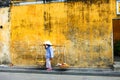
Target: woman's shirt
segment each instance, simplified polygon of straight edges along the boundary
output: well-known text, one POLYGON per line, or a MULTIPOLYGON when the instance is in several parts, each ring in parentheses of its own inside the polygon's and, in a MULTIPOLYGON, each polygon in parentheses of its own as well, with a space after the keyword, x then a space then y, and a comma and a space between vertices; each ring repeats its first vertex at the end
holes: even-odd
POLYGON ((46 49, 46 58, 53 58, 54 57, 53 48, 50 46, 49 45, 46 49))

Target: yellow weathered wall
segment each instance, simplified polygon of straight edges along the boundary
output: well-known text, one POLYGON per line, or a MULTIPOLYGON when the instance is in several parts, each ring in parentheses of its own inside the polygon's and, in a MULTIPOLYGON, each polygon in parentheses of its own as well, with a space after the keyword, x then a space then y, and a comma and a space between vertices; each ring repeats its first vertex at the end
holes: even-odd
POLYGON ((44 55, 45 53, 44 48, 42 45, 45 40, 50 40, 53 44, 58 46, 54 46, 55 52, 55 56, 53 62, 54 65, 58 63, 59 62, 65 62, 75 67, 105 67, 113 64, 112 43, 112 18, 116 17, 115 0, 92 0, 92 3, 88 0, 84 1, 70 2, 69 3, 65 2, 66 3, 56 3, 42 4, 32 5, 16 6, 12 6, 11 9, 11 50, 12 60, 13 64, 20 65, 36 65, 36 60, 39 55, 39 60, 44 60, 44 55))
POLYGON ((10 49, 9 51, 10 44, 9 46, 10 40, 10 30, 9 17, 9 8, 7 7, 5 8, 0 8, 0 26, 2 26, 0 29, 0 64, 6 64, 10 63, 11 59, 9 58, 11 57, 10 54, 10 49))

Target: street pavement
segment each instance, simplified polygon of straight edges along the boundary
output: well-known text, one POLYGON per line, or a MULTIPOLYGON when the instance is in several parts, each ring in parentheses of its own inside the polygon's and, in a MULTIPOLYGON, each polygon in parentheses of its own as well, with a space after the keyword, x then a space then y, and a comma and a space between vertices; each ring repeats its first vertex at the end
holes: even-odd
POLYGON ((106 76, 96 76, 82 75, 70 75, 56 74, 44 74, 36 73, 38 74, 34 73, 18 73, 4 72, 0 72, 0 80, 120 80, 120 77, 106 76))
POLYGON ((103 69, 99 68, 75 68, 61 69, 55 68, 51 71, 47 71, 46 69, 35 67, 21 67, 15 66, 11 67, 5 66, 0 66, 0 72, 5 72, 20 73, 30 73, 45 74, 51 74, 66 75, 83 75, 98 76, 114 76, 119 77, 120 75, 120 71, 118 70, 115 71, 115 70, 108 68, 103 69))
POLYGON ((61 69, 55 68, 51 71, 47 71, 46 69, 35 67, 21 67, 15 66, 9 67, 11 66, 7 66, 3 65, 5 66, 0 66, 0 80, 103 80, 101 79, 106 80, 120 80, 120 70, 115 70, 111 68, 104 68, 106 69, 102 68, 104 69, 98 68, 75 68, 61 69))

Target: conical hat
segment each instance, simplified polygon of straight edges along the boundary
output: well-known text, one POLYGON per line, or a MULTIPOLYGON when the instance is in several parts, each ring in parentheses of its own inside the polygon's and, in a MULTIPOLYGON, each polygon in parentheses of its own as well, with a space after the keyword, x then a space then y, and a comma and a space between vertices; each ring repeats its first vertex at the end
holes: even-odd
POLYGON ((52 43, 48 40, 49 41, 45 41, 44 44, 52 45, 52 43))

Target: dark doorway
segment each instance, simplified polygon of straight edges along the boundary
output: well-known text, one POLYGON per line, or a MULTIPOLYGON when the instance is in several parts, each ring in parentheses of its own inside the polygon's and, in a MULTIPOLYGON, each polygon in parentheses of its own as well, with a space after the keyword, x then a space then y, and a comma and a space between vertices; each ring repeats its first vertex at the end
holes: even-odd
POLYGON ((0 7, 5 7, 9 6, 10 0, 0 0, 0 7))
POLYGON ((117 19, 113 19, 113 37, 114 51, 114 60, 116 61, 120 61, 120 18, 115 18, 117 19))

